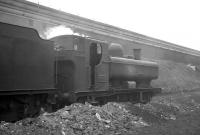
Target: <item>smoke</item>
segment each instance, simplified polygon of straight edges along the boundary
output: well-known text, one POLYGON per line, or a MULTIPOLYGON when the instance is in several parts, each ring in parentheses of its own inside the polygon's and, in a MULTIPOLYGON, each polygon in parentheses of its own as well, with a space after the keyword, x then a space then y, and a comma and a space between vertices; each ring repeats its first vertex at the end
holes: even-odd
POLYGON ((44 34, 45 34, 47 40, 48 39, 58 36, 63 35, 72 35, 74 33, 72 29, 65 26, 63 25, 59 25, 61 26, 52 27, 48 29, 47 30, 44 34))
POLYGON ((83 34, 77 33, 74 32, 73 29, 70 28, 63 25, 59 25, 59 26, 52 27, 47 29, 44 33, 45 37, 45 39, 49 39, 57 36, 66 35, 75 35, 83 37, 90 37, 88 36, 83 34))

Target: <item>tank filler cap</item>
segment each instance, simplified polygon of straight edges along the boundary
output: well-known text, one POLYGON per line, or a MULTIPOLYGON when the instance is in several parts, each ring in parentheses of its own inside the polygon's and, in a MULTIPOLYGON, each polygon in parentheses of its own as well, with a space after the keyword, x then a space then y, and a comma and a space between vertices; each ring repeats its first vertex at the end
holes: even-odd
POLYGON ((115 43, 111 43, 109 46, 109 55, 113 57, 123 57, 123 47, 119 44, 115 43))

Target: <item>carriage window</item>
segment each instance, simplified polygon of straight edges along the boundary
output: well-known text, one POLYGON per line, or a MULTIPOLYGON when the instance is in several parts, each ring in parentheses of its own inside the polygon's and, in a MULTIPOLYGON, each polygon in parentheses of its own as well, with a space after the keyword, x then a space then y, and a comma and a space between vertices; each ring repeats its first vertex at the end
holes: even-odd
POLYGON ((100 44, 98 42, 97 47, 97 54, 101 54, 102 52, 102 48, 100 44))
POLYGON ((90 46, 90 64, 94 66, 99 64, 101 60, 102 56, 102 48, 101 44, 97 43, 92 43, 90 46))
POLYGON ((74 49, 75 51, 78 50, 78 45, 76 44, 74 44, 74 49))

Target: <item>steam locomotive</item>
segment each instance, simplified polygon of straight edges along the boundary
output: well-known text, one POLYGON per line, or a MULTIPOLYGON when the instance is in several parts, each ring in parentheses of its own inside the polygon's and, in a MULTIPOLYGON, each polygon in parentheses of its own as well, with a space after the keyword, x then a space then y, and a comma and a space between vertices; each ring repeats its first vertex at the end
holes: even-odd
MULTIPOLYGON (((36 30, 4 23, 0 23, 0 120, 13 121, 26 117, 30 117, 36 115, 43 109, 50 112, 53 109, 62 107, 69 103, 86 101, 95 104, 103 104, 110 101, 121 101, 144 102, 149 101, 154 94, 160 92, 161 88, 152 88, 150 84, 152 80, 158 78, 158 65, 154 62, 140 60, 140 55, 135 55, 135 58, 125 57, 123 53, 122 46, 118 44, 108 44, 107 42, 85 37, 70 35, 64 35, 53 38, 49 40, 44 40, 40 38, 36 30)), ((140 53, 141 52, 135 49, 135 54, 140 53)))

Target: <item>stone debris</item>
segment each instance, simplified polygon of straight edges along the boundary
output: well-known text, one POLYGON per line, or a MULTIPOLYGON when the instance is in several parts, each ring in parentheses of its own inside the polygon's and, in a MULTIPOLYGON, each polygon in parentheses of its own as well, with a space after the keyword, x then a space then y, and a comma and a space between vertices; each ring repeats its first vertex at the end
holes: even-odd
POLYGON ((109 135, 116 134, 130 134, 134 132, 134 129, 141 127, 150 126, 146 122, 142 120, 142 118, 133 115, 127 110, 123 104, 115 103, 108 103, 103 106, 93 106, 87 103, 83 104, 76 103, 69 106, 67 106, 53 113, 45 113, 36 118, 29 118, 19 121, 15 123, 11 123, 1 122, 0 127, 0 133, 5 135, 9 134, 16 135, 36 135, 34 134, 41 135, 45 134, 60 135, 93 135, 94 133, 98 135, 103 134, 109 135))
MULTIPOLYGON (((199 106, 200 106, 199 92, 195 93, 187 94, 181 94, 164 96, 160 96, 153 98, 151 102, 147 104, 142 104, 120 103, 110 102, 102 106, 94 106, 88 103, 83 104, 77 103, 65 107, 53 113, 44 113, 36 118, 27 118, 14 123, 0 122, 0 135, 142 135, 146 134, 151 135, 159 135, 164 132, 167 135, 169 130, 178 132, 180 131, 174 127, 178 126, 180 128, 186 124, 188 128, 189 123, 181 121, 191 120, 198 124, 198 122, 193 115, 198 115, 199 106), (172 122, 175 126, 170 126, 172 122)), ((193 129, 197 129, 195 123, 189 128, 193 129)))

